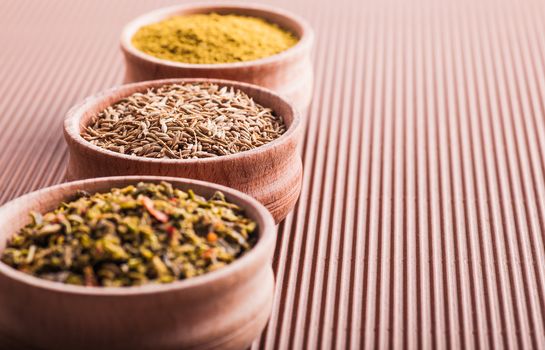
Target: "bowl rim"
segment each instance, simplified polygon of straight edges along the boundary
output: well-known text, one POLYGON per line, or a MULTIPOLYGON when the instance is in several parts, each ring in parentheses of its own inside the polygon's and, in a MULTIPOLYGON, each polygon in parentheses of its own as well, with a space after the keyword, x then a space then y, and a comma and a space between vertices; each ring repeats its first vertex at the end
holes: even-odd
MULTIPOLYGON (((215 281, 224 280, 250 266, 255 266, 263 256, 267 255, 271 245, 274 251, 276 226, 273 218, 269 211, 259 202, 251 196, 229 187, 205 181, 183 178, 160 176, 114 176, 110 177, 93 178, 62 183, 31 192, 6 203, 0 207, 0 219, 4 220, 12 216, 6 213, 9 208, 29 200, 37 201, 45 195, 72 186, 83 186, 94 183, 123 182, 158 181, 180 182, 186 185, 195 185, 221 191, 226 194, 245 209, 251 208, 255 210, 256 216, 254 221, 263 222, 263 227, 259 227, 259 238, 255 246, 242 256, 231 263, 219 269, 192 278, 164 284, 146 284, 141 286, 119 287, 89 287, 65 284, 60 282, 50 281, 24 273, 0 261, 0 274, 29 286, 60 293, 91 296, 129 296, 164 293, 175 291, 187 291, 210 284, 215 281)), ((110 188, 117 187, 114 183, 110 188)))
POLYGON ((301 52, 311 48, 314 41, 314 31, 308 22, 303 18, 293 13, 286 10, 267 5, 250 2, 229 1, 221 2, 196 2, 185 4, 164 7, 149 11, 134 18, 124 26, 121 33, 120 44, 123 51, 144 60, 157 64, 174 68, 191 69, 222 70, 232 68, 246 68, 252 66, 256 67, 273 63, 296 56, 301 52), (265 12, 282 17, 297 24, 302 29, 302 33, 297 43, 291 47, 283 51, 273 55, 254 60, 238 62, 234 62, 211 64, 205 64, 187 63, 158 58, 139 50, 132 45, 132 38, 136 31, 142 26, 141 22, 153 23, 157 20, 150 21, 149 18, 161 17, 166 18, 173 15, 178 12, 186 10, 208 10, 212 11, 219 8, 232 9, 236 14, 236 10, 251 10, 265 12))
MULTIPOLYGON (((168 79, 151 80, 121 85, 103 91, 86 98, 81 102, 74 106, 68 111, 63 125, 65 138, 69 139, 79 145, 94 152, 106 157, 122 159, 133 162, 140 163, 153 163, 169 165, 177 164, 181 165, 186 164, 211 164, 240 159, 245 158, 254 154, 259 154, 280 146, 288 142, 292 139, 294 134, 300 130, 302 126, 300 113, 291 103, 283 97, 269 89, 257 85, 230 80, 207 78, 172 78, 168 79), (236 88, 244 88, 260 92, 271 96, 281 102, 291 111, 292 117, 292 122, 287 128, 284 134, 266 144, 253 149, 237 153, 207 158, 172 159, 170 158, 151 158, 140 156, 127 155, 102 148, 93 144, 82 137, 80 131, 81 120, 88 109, 107 98, 121 91, 125 91, 133 88, 144 89, 145 86, 150 87, 161 86, 171 84, 183 84, 186 83, 215 83, 221 87, 227 85, 236 88)), ((247 94, 252 98, 251 94, 247 94)))

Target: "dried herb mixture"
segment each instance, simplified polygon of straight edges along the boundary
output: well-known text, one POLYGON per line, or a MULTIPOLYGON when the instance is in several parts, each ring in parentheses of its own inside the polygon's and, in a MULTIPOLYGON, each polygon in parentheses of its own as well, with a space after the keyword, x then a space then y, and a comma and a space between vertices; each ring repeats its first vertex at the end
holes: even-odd
POLYGON ((245 216, 239 207, 226 201, 222 193, 218 192, 208 200, 195 194, 190 190, 186 192, 175 188, 169 183, 163 182, 159 184, 143 183, 92 195, 82 193, 80 198, 61 205, 56 209, 43 215, 31 212, 32 222, 13 235, 1 256, 1 261, 14 268, 43 279, 77 285, 113 287, 141 285, 151 283, 166 283, 189 278, 215 270, 232 262, 251 248, 256 240, 256 223, 245 216))

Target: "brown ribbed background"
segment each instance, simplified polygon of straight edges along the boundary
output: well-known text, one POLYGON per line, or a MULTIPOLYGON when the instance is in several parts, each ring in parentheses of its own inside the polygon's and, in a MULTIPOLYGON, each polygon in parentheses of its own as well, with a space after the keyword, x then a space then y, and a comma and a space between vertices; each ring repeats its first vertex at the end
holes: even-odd
MULTIPOLYGON (((310 109, 304 148, 304 183, 299 204, 279 229, 275 268, 276 298, 270 324, 254 346, 262 348, 418 348, 545 348, 545 158, 545 1, 375 0, 270 0, 271 4, 299 13, 310 21, 316 32, 314 101, 310 109)), ((123 0, 57 1, 1 0, 0 9, 0 203, 27 192, 62 181, 67 153, 60 126, 68 107, 90 94, 121 82, 124 68, 117 41, 122 25, 136 15, 173 2, 123 0)))

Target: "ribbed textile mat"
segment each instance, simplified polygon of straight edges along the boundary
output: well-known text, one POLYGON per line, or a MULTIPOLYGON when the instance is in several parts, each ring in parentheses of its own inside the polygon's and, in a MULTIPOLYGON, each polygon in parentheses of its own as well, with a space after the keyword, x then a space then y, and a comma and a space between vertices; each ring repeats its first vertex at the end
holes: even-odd
MULTIPOLYGON (((310 109, 303 148, 305 176, 299 205, 279 228, 275 265, 276 299, 268 327, 253 347, 266 349, 333 348, 545 348, 545 247, 544 243, 545 191, 545 1, 451 0, 272 0, 268 3, 293 11, 307 18, 316 30, 314 101, 310 109)), ((0 197, 2 203, 30 191, 62 181, 67 154, 61 131, 62 120, 69 107, 89 94, 121 82, 124 68, 117 42, 121 28, 131 18, 150 9, 175 3, 139 0, 57 0, 53 1, 2 0, 0 7, 0 197)))

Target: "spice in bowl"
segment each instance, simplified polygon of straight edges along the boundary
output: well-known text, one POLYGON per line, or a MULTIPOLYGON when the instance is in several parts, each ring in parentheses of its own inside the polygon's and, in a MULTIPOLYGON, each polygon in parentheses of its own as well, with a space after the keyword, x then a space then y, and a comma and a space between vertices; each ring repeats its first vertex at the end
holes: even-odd
POLYGON ((101 148, 123 154, 152 158, 189 159, 194 158, 207 158, 233 154, 257 148, 278 138, 287 130, 282 117, 275 115, 272 110, 256 103, 246 94, 239 90, 208 83, 165 84, 157 88, 152 88, 143 93, 137 92, 110 106, 93 117, 89 125, 83 128, 81 135, 87 141, 101 148))
POLYGON ((185 63, 198 64, 212 64, 251 61, 274 55, 286 50, 295 45, 299 41, 294 34, 281 28, 277 25, 260 18, 233 14, 196 14, 181 16, 176 16, 151 24, 141 27, 132 38, 132 43, 138 50, 161 59, 185 63))
POLYGON ((244 215, 243 211, 236 205, 227 201, 219 191, 208 200, 190 191, 185 192, 175 188, 170 183, 162 182, 160 184, 144 183, 95 194, 79 193, 79 198, 61 205, 56 209, 45 214, 31 213, 32 222, 13 235, 1 255, 1 261, 16 269, 43 279, 77 285, 110 287, 131 286, 153 283, 166 283, 198 276, 225 266, 249 251, 255 243, 257 234, 256 223, 244 215))

